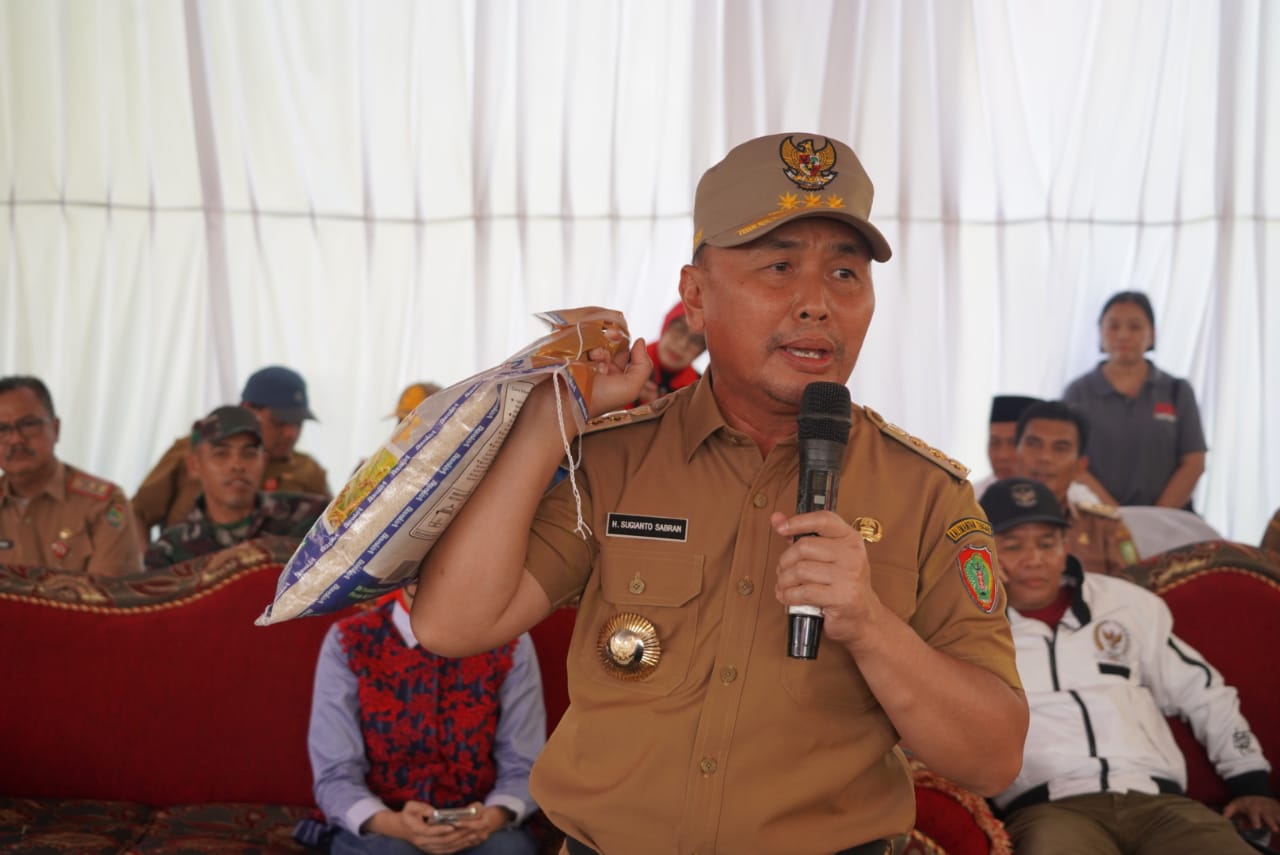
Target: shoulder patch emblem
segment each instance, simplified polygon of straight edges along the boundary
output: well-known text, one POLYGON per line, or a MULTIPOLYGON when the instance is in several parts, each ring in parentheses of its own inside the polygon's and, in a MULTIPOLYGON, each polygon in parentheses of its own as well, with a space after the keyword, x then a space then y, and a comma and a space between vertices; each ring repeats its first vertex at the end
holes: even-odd
POLYGON ((1120 519, 1119 509, 1114 506, 1100 503, 1085 502, 1076 504, 1077 509, 1083 512, 1110 519, 1120 519))
POLYGON ((872 423, 882 432, 946 471, 959 480, 966 480, 970 471, 966 466, 897 426, 886 422, 880 415, 870 408, 864 406, 863 409, 872 423))
POLYGON ((962 549, 957 560, 962 581, 966 590, 977 605, 986 613, 990 614, 995 605, 996 591, 992 566, 992 554, 990 549, 984 546, 980 547, 969 546, 962 549))
POLYGON ((119 529, 123 527, 125 520, 123 507, 117 503, 113 503, 109 507, 105 515, 105 520, 109 526, 119 529))
POLYGON ((987 521, 974 517, 967 517, 959 520, 946 529, 946 536, 953 542, 957 542, 968 534, 978 533, 989 536, 993 534, 992 527, 987 521))
POLYGON ((101 500, 105 500, 110 497, 114 489, 111 483, 82 472, 75 472, 67 485, 67 491, 101 500))

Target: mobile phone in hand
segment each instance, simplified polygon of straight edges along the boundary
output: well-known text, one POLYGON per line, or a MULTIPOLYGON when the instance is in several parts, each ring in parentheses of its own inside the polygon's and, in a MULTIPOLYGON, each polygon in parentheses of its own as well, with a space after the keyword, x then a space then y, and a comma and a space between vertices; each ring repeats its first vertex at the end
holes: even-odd
POLYGON ((430 816, 430 822, 434 824, 444 823, 451 824, 463 819, 473 818, 478 815, 478 807, 474 805, 468 807, 462 808, 435 809, 430 816))

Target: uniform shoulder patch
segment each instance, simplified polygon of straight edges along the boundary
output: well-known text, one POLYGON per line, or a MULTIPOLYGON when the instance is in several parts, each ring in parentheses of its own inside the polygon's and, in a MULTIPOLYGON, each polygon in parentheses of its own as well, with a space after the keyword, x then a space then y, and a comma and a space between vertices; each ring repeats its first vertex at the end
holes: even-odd
POLYGON ((946 471, 958 480, 966 480, 970 471, 966 466, 897 426, 887 422, 877 413, 869 407, 862 407, 868 418, 881 432, 905 446, 946 471))
POLYGON ((104 501, 109 498, 115 489, 114 485, 110 482, 77 470, 74 470, 67 484, 67 491, 104 501))
POLYGON ((591 419, 586 425, 582 433, 587 434, 644 422, 660 417, 670 403, 670 397, 666 396, 646 404, 639 405, 630 409, 611 412, 591 419))
POLYGON ((1119 520, 1120 516, 1119 509, 1115 506, 1101 503, 1087 502, 1076 504, 1076 509, 1084 513, 1115 520, 1119 520))

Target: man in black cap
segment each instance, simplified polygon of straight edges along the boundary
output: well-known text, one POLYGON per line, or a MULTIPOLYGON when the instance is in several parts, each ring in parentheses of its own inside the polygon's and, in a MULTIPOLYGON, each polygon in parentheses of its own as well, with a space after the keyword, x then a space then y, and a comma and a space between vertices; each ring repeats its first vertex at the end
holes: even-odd
POLYGON ((246 407, 223 406, 194 423, 190 439, 190 453, 187 460, 187 471, 200 490, 185 521, 167 528, 147 550, 144 561, 148 570, 157 569, 227 548, 262 535, 303 537, 328 504, 325 495, 260 490, 266 461, 260 425, 253 411, 246 407))
POLYGON ((1032 711, 1021 771, 1011 786, 995 798, 1019 855, 1089 853, 1184 855, 1249 853, 1255 850, 1237 834, 1231 819, 1247 828, 1280 829, 1280 803, 1271 797, 1266 774, 1270 768, 1239 709, 1237 693, 1201 655, 1172 633, 1172 614, 1159 596, 1125 580, 1084 572, 1075 557, 1068 554, 1063 533, 1068 524, 1052 491, 1037 480, 1014 478, 996 481, 980 499, 992 527, 1007 594, 1018 667, 1032 711), (1221 816, 1203 804, 1181 796, 1186 783, 1185 763, 1163 716, 1172 710, 1190 720, 1234 797, 1221 816))
POLYGON ((987 487, 996 480, 1015 476, 1016 425, 1024 409, 1041 400, 1033 397, 1012 395, 998 395, 993 397, 989 420, 988 457, 992 470, 992 474, 974 483, 975 495, 981 496, 987 487))
MULTIPOLYGON (((305 380, 296 372, 283 366, 269 366, 251 374, 241 394, 241 404, 259 417, 261 443, 267 457, 259 488, 269 491, 282 490, 330 496, 326 472, 312 457, 295 449, 304 420, 317 420, 309 407, 305 380)), ((186 462, 191 450, 189 439, 181 436, 170 448, 148 474, 134 496, 132 504, 139 523, 138 530, 145 544, 152 526, 158 524, 163 528, 180 523, 191 510, 200 491, 199 485, 189 474, 186 462)))
POLYGON ((1116 575, 1140 559, 1133 538, 1116 507, 1089 501, 1080 501, 1071 494, 1076 479, 1087 467, 1089 461, 1083 453, 1089 433, 1089 424, 1082 414, 1063 401, 1040 401, 1026 408, 1017 424, 1016 473, 1046 484, 1062 508, 1069 527, 1067 542, 1072 553, 1087 571, 1116 575))

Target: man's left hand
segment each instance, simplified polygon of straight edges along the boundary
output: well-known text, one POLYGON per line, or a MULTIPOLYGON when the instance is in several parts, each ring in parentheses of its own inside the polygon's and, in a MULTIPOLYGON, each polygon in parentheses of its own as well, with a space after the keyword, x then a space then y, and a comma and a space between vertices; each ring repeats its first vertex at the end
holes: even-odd
POLYGON ((1227 804, 1223 811, 1224 816, 1246 830, 1252 830, 1264 827, 1275 833, 1280 832, 1280 801, 1272 797, 1251 795, 1238 797, 1227 804))
POLYGON ((500 807, 493 805, 486 806, 476 803, 479 811, 475 817, 456 821, 455 826, 458 830, 466 833, 468 842, 468 848, 480 845, 494 833, 506 827, 509 821, 508 814, 500 807))

